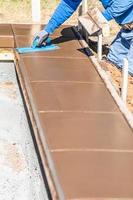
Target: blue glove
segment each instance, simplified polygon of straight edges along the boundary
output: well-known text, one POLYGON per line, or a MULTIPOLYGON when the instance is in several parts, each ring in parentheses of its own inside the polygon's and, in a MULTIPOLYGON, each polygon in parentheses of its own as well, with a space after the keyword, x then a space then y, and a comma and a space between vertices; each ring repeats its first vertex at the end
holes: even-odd
POLYGON ((41 30, 40 32, 36 34, 33 41, 32 46, 34 48, 44 45, 44 47, 47 43, 47 41, 49 37, 49 32, 48 34, 45 30, 41 30))

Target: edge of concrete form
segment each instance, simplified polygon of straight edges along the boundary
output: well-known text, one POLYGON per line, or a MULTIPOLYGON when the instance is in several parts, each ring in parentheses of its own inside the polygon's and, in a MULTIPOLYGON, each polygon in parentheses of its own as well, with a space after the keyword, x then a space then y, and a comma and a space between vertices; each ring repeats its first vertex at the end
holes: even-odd
MULTIPOLYGON (((37 147, 39 151, 41 159, 47 179, 52 198, 54 200, 61 199, 59 200, 64 200, 66 199, 61 185, 57 175, 55 167, 54 162, 52 159, 51 153, 48 146, 46 136, 44 136, 44 131, 40 122, 38 111, 36 107, 36 103, 32 96, 32 90, 27 77, 27 73, 25 69, 23 68, 24 64, 23 61, 18 54, 14 51, 15 56, 16 56, 14 61, 15 63, 17 73, 22 91, 24 98, 28 111, 29 116, 33 127, 35 139, 36 139, 37 147)), ((115 101, 126 120, 131 129, 133 129, 133 116, 132 114, 127 108, 120 98, 108 77, 106 73, 101 67, 96 58, 96 57, 92 56, 88 58, 90 58, 93 64, 104 82, 106 87, 115 101)), ((88 46, 84 41, 80 35, 78 34, 79 43, 80 43, 83 48, 87 48, 88 46)), ((86 53, 89 55, 88 50, 86 53)), ((99 199, 100 198, 93 198, 95 199, 99 199)), ((77 33, 76 30, 75 33, 77 33)), ((15 38, 15 33, 14 36, 15 38)))
POLYGON ((91 56, 91 59, 97 70, 100 76, 101 76, 105 83, 107 88, 110 92, 112 96, 116 102, 119 107, 120 111, 122 112, 125 117, 127 121, 133 130, 133 114, 129 111, 127 107, 118 94, 116 90, 108 77, 107 73, 103 70, 96 58, 94 55, 92 58, 91 56))
POLYGON ((81 35, 77 30, 76 27, 73 28, 75 32, 76 33, 80 43, 83 48, 87 48, 85 50, 87 54, 91 60, 95 67, 105 84, 110 93, 119 107, 120 110, 123 114, 125 118, 129 124, 132 129, 133 129, 133 114, 129 110, 118 94, 110 79, 110 78, 104 69, 103 69, 98 61, 98 59, 93 55, 94 56, 90 56, 90 51, 88 49, 88 45, 81 35))
POLYGON ((17 74, 19 79, 20 85, 22 89, 24 98, 28 111, 28 113, 30 118, 34 133, 35 141, 37 145, 41 159, 42 164, 44 169, 43 169, 47 179, 49 188, 50 189, 50 193, 52 197, 52 199, 59 199, 63 200, 64 198, 62 192, 62 191, 60 188, 60 184, 58 184, 58 179, 57 181, 56 175, 53 176, 53 172, 55 174, 55 170, 53 165, 51 157, 49 154, 49 152, 47 144, 46 139, 44 136, 43 132, 37 112, 33 105, 35 105, 34 102, 34 100, 31 101, 32 95, 30 95, 30 97, 29 99, 29 95, 31 93, 29 89, 29 86, 26 86, 26 84, 22 77, 23 77, 18 66, 20 64, 16 63, 15 62, 17 74), (58 197, 57 188, 59 193, 60 194, 62 194, 59 196, 58 197), (52 166, 52 169, 49 167, 52 166), (56 185, 54 184, 57 183, 56 185), (28 95, 28 91, 29 93, 28 95), (45 150, 44 148, 45 146, 45 150), (52 174, 51 172, 52 170, 52 174), (58 185, 58 188, 57 187, 58 185))

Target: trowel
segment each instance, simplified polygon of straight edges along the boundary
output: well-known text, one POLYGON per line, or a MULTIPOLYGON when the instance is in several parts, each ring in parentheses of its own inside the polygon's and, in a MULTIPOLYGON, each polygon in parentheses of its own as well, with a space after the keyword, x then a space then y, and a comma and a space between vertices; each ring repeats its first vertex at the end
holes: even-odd
POLYGON ((21 54, 30 53, 39 52, 52 51, 60 48, 58 46, 51 43, 51 39, 49 37, 46 41, 46 43, 45 47, 44 45, 38 47, 37 45, 38 43, 38 38, 35 38, 31 47, 24 47, 16 48, 17 52, 21 54))

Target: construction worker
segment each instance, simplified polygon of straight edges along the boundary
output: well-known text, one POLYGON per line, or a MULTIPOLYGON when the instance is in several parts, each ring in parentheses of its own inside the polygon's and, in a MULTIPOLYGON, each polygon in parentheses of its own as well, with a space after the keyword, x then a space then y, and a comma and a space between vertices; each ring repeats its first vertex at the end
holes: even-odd
MULTIPOLYGON (((113 19, 122 27, 120 31, 115 39, 112 44, 110 48, 109 52, 107 56, 108 61, 109 61, 114 64, 119 68, 122 68, 123 64, 123 59, 127 57, 129 64, 129 72, 133 77, 133 0, 100 0, 103 5, 105 9, 102 14, 105 18, 109 21, 113 19)), ((50 34, 52 34, 55 30, 57 28, 67 20, 75 11, 79 5, 82 0, 61 0, 61 1, 58 6, 53 15, 46 26, 45 26, 44 30, 40 31, 37 35, 38 39, 39 38, 38 42, 38 46, 45 44, 46 39, 48 38, 50 34)))
POLYGON ((121 69, 123 66, 123 59, 126 58, 128 59, 129 67, 129 73, 132 77, 133 75, 133 0, 101 0, 105 9, 103 13, 104 17, 109 21, 112 19, 116 19, 114 20, 122 27, 120 31, 113 42, 112 43, 109 52, 107 56, 107 60, 114 64, 116 66, 121 69))

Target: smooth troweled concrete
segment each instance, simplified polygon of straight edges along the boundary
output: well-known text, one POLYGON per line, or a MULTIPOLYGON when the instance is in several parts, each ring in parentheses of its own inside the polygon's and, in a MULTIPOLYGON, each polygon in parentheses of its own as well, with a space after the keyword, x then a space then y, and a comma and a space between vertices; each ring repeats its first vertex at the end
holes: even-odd
MULTIPOLYGON (((72 33, 72 28, 68 28, 63 31, 63 26, 60 35, 53 34, 53 42, 59 45, 60 49, 52 52, 48 52, 17 55, 18 59, 19 69, 24 80, 23 85, 25 85, 34 114, 41 139, 43 148, 46 154, 48 161, 48 165, 58 193, 59 197, 53 199, 68 200, 86 199, 99 200, 118 199, 120 200, 133 199, 133 192, 132 188, 133 182, 133 175, 132 171, 133 165, 133 134, 131 129, 121 113, 117 105, 99 76, 93 64, 85 54, 76 37, 72 33), (61 33, 67 30, 67 33, 63 35, 61 33)), ((33 36, 15 35, 16 43, 19 47, 29 45, 33 36)), ((45 158, 45 154, 41 154, 42 158, 45 158)))

